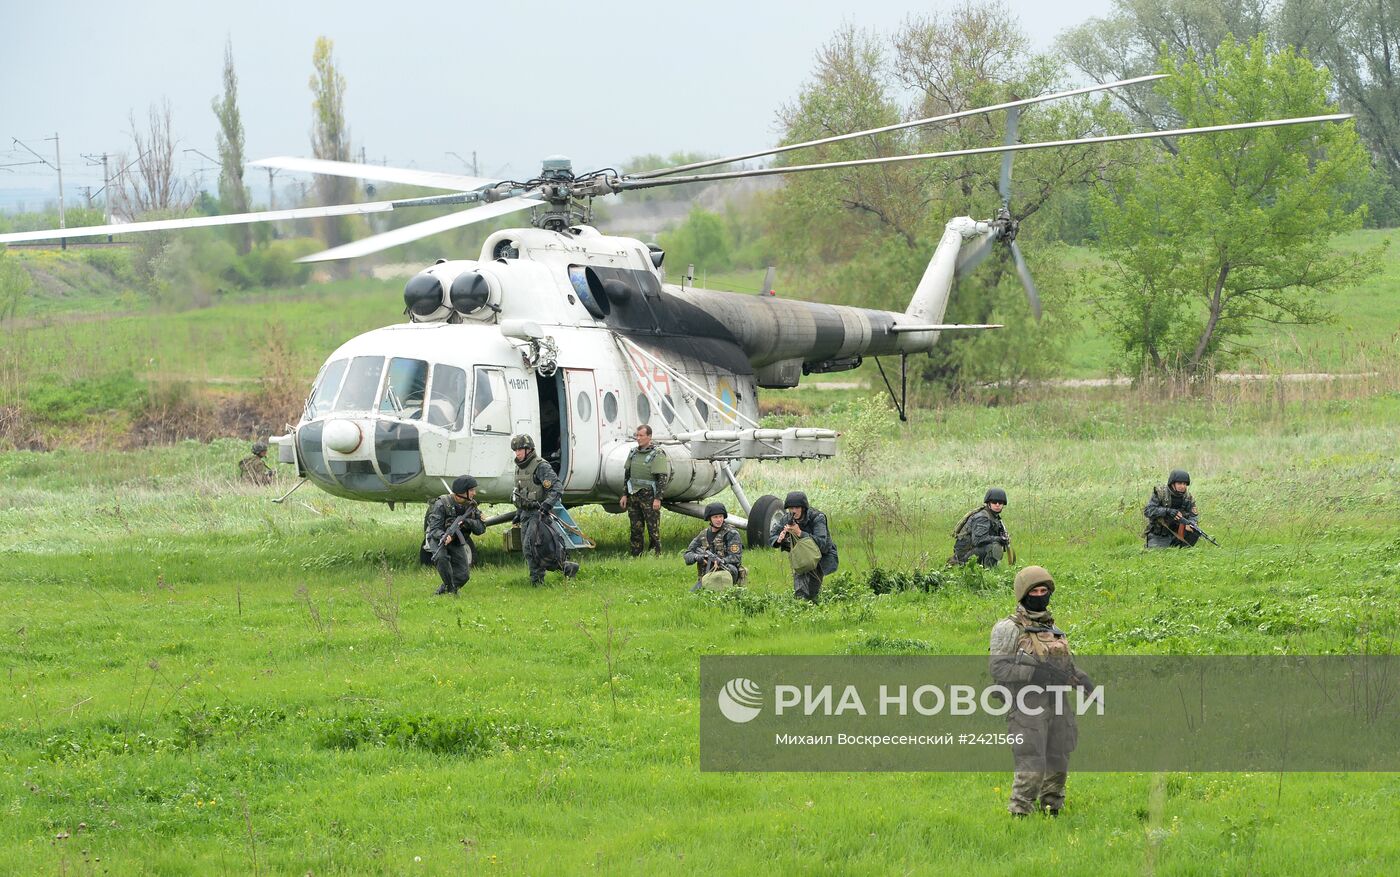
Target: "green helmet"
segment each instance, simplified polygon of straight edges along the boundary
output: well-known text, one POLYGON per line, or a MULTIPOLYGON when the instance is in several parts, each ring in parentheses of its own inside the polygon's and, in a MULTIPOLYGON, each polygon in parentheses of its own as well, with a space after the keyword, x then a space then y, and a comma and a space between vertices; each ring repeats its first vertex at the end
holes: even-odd
POLYGON ((253 453, 260 456, 268 451, 269 447, 267 443, 260 440, 253 443, 252 448, 253 453))
POLYGON ((519 434, 512 437, 510 445, 512 450, 527 449, 533 450, 536 447, 533 439, 529 434, 519 434))

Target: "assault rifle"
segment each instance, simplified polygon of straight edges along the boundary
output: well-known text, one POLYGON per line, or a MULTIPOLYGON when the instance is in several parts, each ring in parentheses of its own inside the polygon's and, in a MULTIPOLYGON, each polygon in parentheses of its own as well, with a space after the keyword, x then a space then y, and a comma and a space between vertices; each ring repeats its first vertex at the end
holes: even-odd
POLYGON ((1203 538, 1217 547, 1221 546, 1216 540, 1200 528, 1198 524, 1184 519, 1176 520, 1163 516, 1158 520, 1176 542, 1187 547, 1194 546, 1199 538, 1203 538))
POLYGON ((443 537, 438 546, 431 556, 431 560, 435 563, 448 546, 450 540, 455 539, 457 543, 465 545, 466 537, 463 532, 463 527, 470 518, 480 518, 480 510, 473 504, 461 515, 452 520, 445 531, 443 537))

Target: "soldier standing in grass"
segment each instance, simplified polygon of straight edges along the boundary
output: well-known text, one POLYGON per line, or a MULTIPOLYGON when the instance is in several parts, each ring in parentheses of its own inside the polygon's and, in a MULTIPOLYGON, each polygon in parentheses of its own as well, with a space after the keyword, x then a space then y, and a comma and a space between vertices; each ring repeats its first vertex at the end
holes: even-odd
POLYGON ((440 496, 431 506, 425 519, 425 539, 423 549, 431 554, 437 552, 434 562, 442 583, 436 595, 456 594, 469 579, 476 551, 470 535, 483 535, 486 529, 475 499, 478 483, 472 476, 459 476, 452 484, 451 493, 440 496), (462 525, 457 533, 448 532, 459 519, 462 525))
POLYGON ((949 565, 961 565, 974 557, 984 567, 996 567, 1010 546, 1010 537, 1000 516, 1007 503, 1007 494, 1000 488, 991 488, 984 494, 984 504, 966 515, 954 530, 955 545, 949 565))
POLYGON ((1090 678, 1075 667, 1066 634, 1056 626, 1048 605, 1056 586, 1050 574, 1040 566, 1029 566, 1017 573, 1013 584, 1018 606, 1012 615, 995 623, 990 636, 990 673, 995 682, 1010 690, 1012 707, 1007 714, 1008 732, 1012 737, 1015 774, 1008 809, 1013 816, 1024 817, 1039 807, 1050 816, 1057 816, 1064 805, 1069 756, 1078 742, 1072 702, 1067 690, 1057 699, 1061 706, 1057 715, 1055 693, 1043 690, 1050 685, 1093 689, 1090 678))
POLYGON ((551 511, 560 498, 563 489, 557 474, 551 465, 536 454, 534 438, 523 433, 512 437, 511 445, 516 461, 515 485, 512 498, 517 508, 516 520, 521 525, 523 549, 527 562, 531 584, 542 584, 547 570, 561 570, 567 579, 576 576, 580 565, 567 559, 564 533, 551 511))
POLYGON ((737 529, 727 522, 727 509, 723 504, 716 502, 707 505, 703 513, 709 525, 691 541, 683 556, 686 565, 698 565, 697 581, 691 592, 700 590, 705 576, 712 572, 723 572, 728 574, 732 584, 739 582, 742 574, 742 539, 737 529))
POLYGON ((1196 541, 1198 511, 1194 499, 1189 491, 1190 477, 1186 470, 1175 469, 1170 472, 1165 486, 1155 486, 1143 512, 1147 522, 1144 534, 1147 548, 1192 547, 1196 541))
POLYGON ((784 551, 791 551, 798 539, 805 536, 813 538, 820 550, 820 559, 816 568, 808 572, 793 571, 794 596, 813 602, 817 600, 824 577, 835 572, 839 564, 837 548, 830 536, 827 519, 824 513, 810 507, 806 494, 797 490, 787 494, 784 502, 785 514, 775 522, 770 533, 770 544, 784 551))
POLYGON ((268 443, 261 441, 257 441, 251 446, 252 454, 239 461, 240 478, 243 482, 259 486, 268 486, 275 482, 275 474, 267 464, 265 459, 269 448, 268 443))
POLYGON ((661 501, 670 477, 670 468, 666 452, 652 442, 653 432, 649 424, 640 424, 635 431, 636 447, 631 450, 624 465, 625 493, 619 499, 620 506, 628 512, 630 526, 630 552, 633 557, 640 556, 644 548, 643 532, 645 528, 650 550, 659 557, 661 553, 659 526, 661 501))

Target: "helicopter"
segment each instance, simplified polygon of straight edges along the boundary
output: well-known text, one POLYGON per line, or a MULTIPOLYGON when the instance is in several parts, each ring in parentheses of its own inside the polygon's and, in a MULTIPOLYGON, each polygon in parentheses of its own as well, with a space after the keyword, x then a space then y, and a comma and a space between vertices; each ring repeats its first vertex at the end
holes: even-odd
MULTIPOLYGON (((570 548, 590 545, 573 526, 566 508, 595 504, 618 513, 633 427, 649 422, 672 467, 663 503, 671 511, 700 519, 705 499, 729 489, 744 512, 730 519, 747 532, 749 546, 763 547, 782 502, 769 494, 750 501, 738 477, 746 461, 826 458, 836 454, 838 433, 821 427, 764 428, 759 421, 757 391, 796 387, 803 376, 854 369, 873 356, 902 420, 906 417, 907 357, 931 350, 945 331, 987 331, 999 325, 942 323, 955 277, 972 270, 998 244, 1008 247, 1033 312, 1040 318, 1039 296, 1016 240, 1018 225, 1011 212, 1011 158, 1019 151, 1276 126, 1343 121, 1342 114, 1026 143, 1016 141, 1020 110, 1033 104, 1160 79, 1161 73, 627 176, 609 168, 578 174, 562 155, 545 159, 538 177, 520 182, 297 157, 264 158, 253 166, 440 188, 450 194, 408 199, 0 235, 0 243, 382 212, 422 206, 481 205, 372 236, 305 257, 306 263, 355 258, 470 223, 530 210, 530 226, 491 233, 476 259, 439 260, 406 281, 404 321, 350 338, 329 355, 314 380, 299 421, 270 439, 281 463, 294 467, 300 479, 277 503, 308 482, 331 495, 390 505, 434 500, 462 473, 477 477, 481 503, 508 502, 515 482, 511 435, 529 434, 563 479, 562 519, 571 526, 570 548), (903 313, 780 298, 772 294, 772 274, 758 295, 716 291, 668 282, 661 249, 632 238, 607 235, 590 224, 592 199, 646 188, 890 163, 1001 154, 1000 211, 989 219, 950 219, 903 313), (865 136, 997 111, 1007 111, 1006 140, 999 146, 802 165, 792 164, 696 173, 709 168, 865 136), (879 360, 899 356, 899 394, 879 360)), ((510 521, 507 514, 488 519, 488 525, 510 521)))

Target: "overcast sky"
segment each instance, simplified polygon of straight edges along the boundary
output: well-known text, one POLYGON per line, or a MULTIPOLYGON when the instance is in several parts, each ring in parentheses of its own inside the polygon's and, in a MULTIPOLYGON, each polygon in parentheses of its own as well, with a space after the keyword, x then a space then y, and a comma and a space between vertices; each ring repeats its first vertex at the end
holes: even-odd
MULTIPOLYGON (((52 134, 60 134, 65 185, 70 198, 83 185, 101 186, 101 169, 85 165, 81 155, 128 150, 130 110, 142 119, 150 102, 169 97, 180 145, 216 155, 212 99, 220 93, 224 42, 232 38, 249 159, 282 154, 309 155, 311 53, 317 35, 330 36, 347 85, 346 112, 354 145, 376 162, 460 172, 475 149, 482 175, 527 178, 547 153, 569 154, 578 171, 620 162, 633 155, 681 150, 731 154, 775 142, 775 110, 795 95, 811 70, 814 53, 844 21, 888 32, 910 14, 951 8, 953 4, 886 0, 808 0, 804 2, 545 2, 321 2, 250 0, 218 4, 143 0, 137 3, 0 0, 0 165, 31 158, 11 140, 17 137, 52 160, 52 134)), ((1044 49, 1064 27, 1109 11, 1111 0, 1007 0, 1036 44, 1044 49)), ((54 172, 42 166, 0 169, 0 193, 53 188, 54 172)), ((198 155, 184 154, 189 173, 204 165, 207 181, 216 175, 198 155)), ((266 183, 253 188, 256 200, 266 200, 266 183)))

